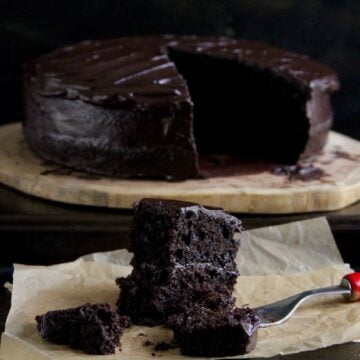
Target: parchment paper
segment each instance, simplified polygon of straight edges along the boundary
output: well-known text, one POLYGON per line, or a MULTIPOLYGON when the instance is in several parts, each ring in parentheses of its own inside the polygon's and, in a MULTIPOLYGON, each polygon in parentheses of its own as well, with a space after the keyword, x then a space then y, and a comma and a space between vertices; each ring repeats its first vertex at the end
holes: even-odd
MULTIPOLYGON (((109 302, 114 305, 118 296, 118 289, 113 280, 119 276, 125 276, 132 270, 128 263, 132 256, 122 249, 115 252, 94 254, 74 262, 47 267, 15 265, 12 304, 1 343, 0 356, 2 360, 25 359, 31 360, 54 359, 127 359, 134 360, 151 358, 155 355, 168 359, 187 359, 177 349, 155 352, 152 346, 143 346, 144 341, 149 340, 154 342, 171 341, 172 332, 162 327, 151 328, 134 326, 126 331, 122 339, 122 351, 110 356, 89 356, 66 347, 48 343, 39 336, 34 320, 35 315, 51 310, 77 306, 87 302, 109 302)), ((246 305, 257 306, 281 299, 307 289, 338 284, 342 276, 350 271, 349 265, 344 264, 325 219, 318 219, 248 231, 242 235, 242 244, 237 259, 242 275, 238 279, 235 289, 238 305, 246 305)), ((308 303, 299 308, 288 322, 280 326, 259 330, 259 338, 257 348, 245 357, 267 357, 309 350, 354 340, 360 337, 360 304, 346 302, 340 297, 331 298, 326 297, 308 303)))

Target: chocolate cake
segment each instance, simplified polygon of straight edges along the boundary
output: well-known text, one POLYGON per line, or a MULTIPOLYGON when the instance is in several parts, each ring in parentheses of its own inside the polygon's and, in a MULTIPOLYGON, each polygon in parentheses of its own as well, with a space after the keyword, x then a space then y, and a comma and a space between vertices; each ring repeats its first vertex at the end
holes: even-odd
POLYGON ((112 310, 109 304, 86 304, 80 307, 54 311, 50 311, 42 315, 35 316, 39 333, 46 340, 53 343, 61 345, 66 345, 72 348, 82 350, 88 354, 111 354, 115 353, 115 348, 120 345, 120 341, 124 328, 128 327, 129 321, 127 317, 119 316, 117 312, 112 310))
POLYGON ((232 303, 231 294, 238 274, 234 260, 239 244, 239 240, 233 238, 235 231, 241 231, 241 222, 236 218, 217 208, 204 207, 197 204, 179 201, 151 199, 144 199, 135 204, 135 212, 131 234, 131 242, 129 249, 135 254, 132 260, 133 272, 126 278, 118 278, 117 283, 122 290, 117 304, 119 313, 130 317, 135 324, 154 325, 164 324, 170 315, 182 312, 194 303, 202 302, 214 293, 220 293, 232 303))
POLYGON ((260 321, 256 311, 249 308, 242 308, 220 307, 213 309, 206 307, 195 305, 182 314, 170 317, 168 321, 168 325, 174 332, 174 337, 180 345, 180 350, 183 355, 196 356, 214 356, 219 357, 232 356, 244 354, 249 352, 255 348, 257 339, 257 331, 260 325, 260 321))
POLYGON ((96 41, 89 41, 57 50, 28 63, 25 68, 25 117, 24 128, 27 141, 33 151, 47 159, 69 167, 95 173, 123 177, 153 177, 171 179, 197 178, 200 174, 198 154, 229 154, 243 158, 254 158, 289 164, 317 155, 324 146, 332 120, 330 96, 339 86, 337 76, 331 68, 307 57, 262 43, 228 38, 185 36, 142 36, 96 41))

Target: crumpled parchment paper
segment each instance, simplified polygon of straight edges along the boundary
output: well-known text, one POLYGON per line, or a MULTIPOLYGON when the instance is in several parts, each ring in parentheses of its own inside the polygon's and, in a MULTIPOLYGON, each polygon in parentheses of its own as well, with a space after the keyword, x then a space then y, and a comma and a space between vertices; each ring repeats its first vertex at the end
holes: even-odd
MULTIPOLYGON (((155 352, 152 346, 143 346, 146 339, 153 342, 170 341, 172 337, 171 331, 162 327, 153 328, 134 326, 126 331, 121 341, 121 351, 109 356, 90 356, 66 347, 48 343, 39 336, 34 319, 35 315, 51 310, 60 309, 81 305, 86 302, 108 302, 115 305, 119 291, 113 280, 119 276, 125 276, 131 272, 129 264, 131 256, 126 250, 93 254, 73 262, 48 267, 15 265, 12 303, 0 349, 1 360, 25 359, 29 360, 56 359, 127 359, 132 360, 149 359, 158 356, 168 359, 187 359, 176 349, 155 352)), ((247 231, 241 235, 242 241, 237 260, 241 274, 235 288, 238 305, 257 306, 276 301, 304 290, 338 284, 343 275, 351 271, 348 265, 344 264, 325 218, 319 218, 311 220, 247 231)), ((304 351, 351 341, 360 338, 360 308, 358 303, 348 303, 340 297, 331 297, 327 296, 307 303, 300 307, 288 322, 282 325, 260 330, 257 348, 245 357, 267 357, 304 351)))

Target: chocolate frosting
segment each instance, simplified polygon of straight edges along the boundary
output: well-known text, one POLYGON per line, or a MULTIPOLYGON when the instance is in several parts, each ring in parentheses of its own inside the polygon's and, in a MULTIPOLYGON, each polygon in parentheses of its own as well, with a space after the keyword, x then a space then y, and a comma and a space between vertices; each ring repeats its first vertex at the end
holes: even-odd
POLYGON ((38 92, 45 96, 60 96, 70 99, 78 99, 95 104, 117 104, 129 100, 144 104, 162 103, 174 99, 182 99, 189 100, 189 94, 184 80, 167 54, 167 49, 171 48, 193 53, 208 55, 212 57, 228 59, 267 69, 311 89, 330 92, 337 90, 339 85, 336 73, 329 67, 306 56, 270 46, 265 43, 227 38, 204 38, 193 36, 175 36, 169 35, 162 36, 125 37, 117 39, 93 41, 86 41, 74 46, 70 46, 56 50, 51 53, 37 59, 28 70, 31 78, 39 81, 38 92))

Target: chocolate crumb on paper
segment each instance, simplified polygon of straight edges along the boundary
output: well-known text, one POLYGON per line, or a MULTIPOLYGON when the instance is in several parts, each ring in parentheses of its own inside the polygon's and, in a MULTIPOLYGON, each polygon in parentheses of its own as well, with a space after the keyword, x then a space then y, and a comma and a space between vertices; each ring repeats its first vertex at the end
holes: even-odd
POLYGON ((150 340, 147 340, 143 342, 143 346, 149 346, 154 345, 154 342, 150 340))

